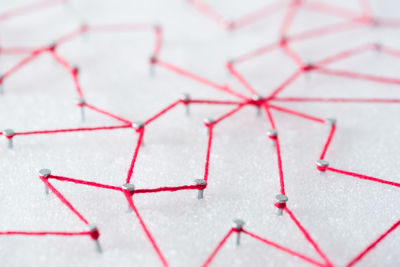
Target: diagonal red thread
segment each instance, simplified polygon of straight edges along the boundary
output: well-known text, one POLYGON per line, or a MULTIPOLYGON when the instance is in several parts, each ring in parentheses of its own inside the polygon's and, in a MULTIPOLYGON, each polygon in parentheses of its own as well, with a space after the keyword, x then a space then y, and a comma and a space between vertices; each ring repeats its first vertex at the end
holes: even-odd
POLYGON ((326 266, 326 265, 310 258, 300 253, 296 252, 292 250, 282 246, 274 242, 268 240, 246 230, 242 230, 242 233, 246 234, 251 237, 264 243, 275 248, 291 255, 299 258, 307 262, 317 266, 326 266))
POLYGON ((335 70, 323 68, 318 68, 317 70, 319 73, 331 75, 340 76, 350 78, 363 80, 367 80, 375 82, 400 85, 400 79, 383 77, 374 75, 359 73, 349 71, 339 70, 335 70))
POLYGON ((48 180, 44 177, 39 176, 39 177, 43 182, 47 188, 48 188, 56 195, 59 200, 71 210, 81 221, 87 225, 89 225, 89 223, 79 211, 62 195, 55 187, 50 184, 48 180))
POLYGON ((77 184, 81 184, 91 186, 100 188, 105 189, 109 189, 119 191, 121 191, 121 188, 119 187, 103 184, 98 183, 94 182, 86 181, 78 179, 71 178, 67 177, 50 175, 50 176, 46 177, 49 179, 54 179, 59 181, 70 182, 77 184))
POLYGON ((350 267, 357 263, 368 253, 380 243, 383 239, 397 228, 400 224, 400 220, 394 224, 385 232, 381 235, 364 250, 353 259, 345 266, 350 267))
POLYGON ((172 109, 180 103, 181 103, 181 100, 177 100, 179 101, 176 101, 169 105, 165 108, 152 117, 147 120, 146 119, 145 125, 151 124, 150 123, 166 113, 167 112, 172 109))
POLYGON ((204 78, 189 72, 185 70, 173 65, 163 61, 157 60, 156 63, 159 66, 174 72, 178 74, 189 78, 198 82, 206 85, 221 91, 237 97, 243 99, 247 99, 246 97, 230 89, 229 87, 215 83, 204 78))
POLYGON ((211 125, 212 126, 208 127, 208 141, 207 145, 206 158, 204 170, 204 174, 203 179, 206 181, 208 181, 209 172, 210 158, 211 150, 213 135, 213 126, 211 125))
POLYGON ((348 176, 352 176, 360 179, 372 181, 376 182, 393 186, 398 187, 400 187, 400 183, 393 182, 373 177, 360 174, 352 172, 341 170, 330 167, 329 167, 325 169, 327 170, 338 173, 343 174, 348 176))
POLYGON ((232 64, 227 64, 227 68, 232 75, 252 94, 257 94, 253 87, 250 85, 238 71, 236 71, 232 64))
POLYGON ((218 244, 214 250, 212 252, 205 262, 204 262, 202 266, 205 267, 209 266, 215 257, 222 247, 226 242, 227 240, 232 234, 234 232, 232 228, 229 231, 218 244))
POLYGON ((38 1, 25 6, 19 7, 12 10, 6 12, 0 13, 0 21, 2 21, 24 15, 24 14, 31 13, 35 11, 38 11, 58 5, 61 3, 64 3, 68 1, 66 0, 41 0, 43 1, 38 1))
POLYGON ((315 250, 322 258, 328 266, 334 266, 322 251, 320 247, 317 244, 312 238, 310 234, 302 225, 294 215, 290 209, 286 206, 284 209, 295 224, 303 234, 307 241, 312 245, 315 250))
POLYGON ((123 191, 129 206, 134 212, 142 228, 150 242, 159 258, 163 265, 164 266, 169 266, 168 263, 162 253, 147 227, 133 202, 131 194, 127 191, 123 191))
POLYGON ((269 104, 268 105, 269 107, 278 111, 286 113, 300 117, 313 121, 321 123, 325 123, 325 120, 312 116, 302 113, 285 108, 269 104))

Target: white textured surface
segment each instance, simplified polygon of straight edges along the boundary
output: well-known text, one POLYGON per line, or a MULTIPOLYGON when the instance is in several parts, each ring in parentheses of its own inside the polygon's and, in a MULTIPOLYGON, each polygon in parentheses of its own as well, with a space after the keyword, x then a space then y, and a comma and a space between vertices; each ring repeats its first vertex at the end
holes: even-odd
MULTIPOLYGON (((135 196, 138 209, 171 266, 199 266, 229 229, 232 218, 244 218, 248 230, 314 258, 320 259, 286 215, 278 219, 274 214, 273 199, 279 188, 275 151, 265 133, 269 126, 264 117, 256 118, 254 108, 248 107, 216 127, 211 159, 209 183, 204 200, 198 202, 195 191, 135 196)), ((32 46, 50 43, 55 38, 78 26, 81 19, 90 23, 155 22, 162 24, 165 32, 161 58, 217 82, 227 82, 235 89, 244 92, 242 87, 226 74, 225 61, 276 39, 282 12, 236 32, 228 33, 217 27, 181 0, 111 1, 73 1, 72 6, 61 6, 0 23, 1 41, 2 46, 32 46)), ((329 127, 275 112, 275 117, 280 134, 286 187, 291 209, 334 263, 341 267, 400 218, 399 189, 332 173, 319 173, 314 166, 328 134, 329 127)), ((37 178, 36 170, 44 167, 52 169, 54 174, 116 185, 123 184, 137 138, 131 129, 95 132, 32 136, 15 138, 15 150, 8 151, 2 138, 0 150, 0 230, 82 230, 82 224, 53 196, 46 198, 43 193, 43 183, 37 178)), ((81 67, 81 83, 88 102, 134 121, 144 120, 178 98, 180 92, 188 92, 195 98, 229 99, 225 95, 168 71, 159 68, 154 79, 149 79, 147 60, 153 46, 153 35, 149 33, 129 33, 125 34, 94 34, 64 45, 59 51, 68 61, 81 67)), ((85 238, 0 236, 0 266, 158 266, 159 261, 133 214, 125 214, 126 204, 122 194, 72 184, 55 182, 55 186, 92 222, 99 226, 104 253, 100 256, 94 252, 92 240, 85 238)), ((399 126, 400 104, 289 104, 280 105, 321 117, 338 117, 338 128, 326 158, 335 167, 395 181, 400 179, 399 126)), ((216 117, 227 111, 230 107, 192 106, 192 117, 186 118, 182 107, 178 107, 148 127, 145 138, 146 146, 139 154, 134 176, 135 185, 140 188, 189 184, 196 178, 202 177, 207 141, 202 120, 205 116, 216 117)), ((4 96, 0 98, 0 127, 18 130, 48 129, 81 126, 78 109, 74 106, 76 96, 70 77, 48 56, 43 56, 6 81, 4 96)), ((372 97, 400 97, 400 87, 376 83, 312 74, 308 82, 303 76, 287 88, 281 96, 372 97)), ((296 44, 292 47, 305 59, 318 59, 366 42, 378 40, 393 47, 400 47, 400 31, 365 28, 296 44)), ((215 259, 215 266, 304 266, 304 262, 244 236, 241 249, 234 248, 233 239, 229 240, 215 259)), ((279 51, 240 65, 239 70, 263 94, 267 94, 295 70, 294 64, 279 51)), ((387 56, 368 53, 334 64, 336 68, 383 74, 390 77, 400 77, 400 61, 387 56)), ((360 266, 400 266, 400 232, 395 231, 361 262, 360 266)), ((263 5, 265 1, 220 0, 212 4, 221 12, 233 18, 263 5)), ((302 11, 294 22, 291 33, 338 21, 330 17, 302 11)), ((374 1, 374 11, 381 15, 398 17, 399 3, 393 1, 374 1)), ((109 125, 113 121, 89 112, 86 126, 109 125)), ((16 56, 1 56, 0 70, 4 71, 21 59, 16 56)), ((7 10, 26 1, 1 0, 0 10, 7 10)), ((341 1, 340 5, 358 8, 357 1, 341 1)))

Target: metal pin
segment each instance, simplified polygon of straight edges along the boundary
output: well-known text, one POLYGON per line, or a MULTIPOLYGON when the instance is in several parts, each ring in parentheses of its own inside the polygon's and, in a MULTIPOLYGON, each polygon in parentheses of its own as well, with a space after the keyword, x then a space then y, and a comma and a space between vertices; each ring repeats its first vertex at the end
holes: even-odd
POLYGON ((97 226, 93 224, 89 224, 91 225, 88 225, 90 233, 91 238, 92 238, 95 243, 95 248, 98 253, 102 253, 102 249, 101 247, 98 239, 100 234, 99 233, 97 226))
POLYGON ((279 216, 281 216, 283 213, 284 208, 286 205, 287 200, 288 202, 288 197, 285 195, 279 194, 277 195, 276 196, 276 201, 275 206, 278 208, 276 214, 279 216))
MULTIPOLYGON (((123 185, 122 184, 122 189, 128 191, 132 196, 133 194, 135 189, 135 185, 131 183, 127 183, 123 185)), ((128 203, 128 207, 127 212, 131 212, 131 209, 128 203)))
POLYGON ((209 135, 210 126, 211 128, 214 122, 214 120, 210 118, 204 118, 203 123, 204 121, 204 124, 207 128, 207 135, 209 135))
POLYGON ((273 129, 269 129, 268 131, 267 129, 267 135, 272 141, 273 139, 273 143, 274 145, 277 138, 278 134, 277 130, 273 129))
POLYGON ((311 62, 307 61, 303 68, 303 71, 305 71, 305 78, 308 82, 310 79, 310 71, 314 69, 314 66, 311 62))
POLYGON ((316 160, 316 165, 318 170, 321 171, 326 171, 327 167, 328 169, 329 163, 329 162, 325 160, 318 160, 317 162, 316 160))
POLYGON ((260 103, 263 99, 263 97, 259 95, 253 95, 252 98, 253 101, 255 102, 257 110, 257 113, 256 113, 258 117, 261 115, 261 106, 260 104, 262 103, 260 103))
POLYGON ((236 25, 235 21, 231 21, 227 23, 227 29, 231 31, 235 30, 236 26, 236 25))
POLYGON ((149 68, 150 77, 154 77, 155 73, 155 66, 157 62, 157 58, 153 55, 152 55, 149 60, 150 64, 150 70, 149 68))
POLYGON ((181 100, 185 106, 186 117, 187 116, 191 115, 190 114, 189 101, 190 103, 190 95, 186 93, 183 93, 181 96, 181 100))
POLYGON ((203 188, 198 190, 198 194, 197 198, 199 199, 203 199, 204 191, 204 189, 207 183, 204 179, 195 179, 194 182, 198 185, 202 187, 203 188))
POLYGON ((233 227, 236 231, 237 235, 236 236, 236 246, 239 246, 240 244, 240 235, 243 229, 243 227, 245 224, 245 222, 241 219, 235 219, 233 222, 233 227))
MULTIPOLYGON (((136 131, 137 132, 138 132, 142 129, 144 128, 145 124, 146 123, 140 122, 134 122, 133 121, 132 126, 136 131)), ((145 144, 144 139, 142 139, 141 146, 143 147, 145 144)))
POLYGON ((326 118, 325 121, 326 124, 331 125, 335 125, 337 121, 337 119, 335 118, 326 118))
POLYGON ((82 35, 81 34, 82 38, 82 39, 87 40, 88 40, 89 24, 87 22, 83 21, 82 20, 80 28, 82 35))
POLYGON ((377 52, 382 50, 383 47, 381 43, 379 42, 375 42, 373 45, 374 48, 377 52))
POLYGON ((15 134, 14 130, 10 129, 5 129, 3 132, 3 134, 7 140, 8 145, 6 146, 10 149, 14 148, 13 147, 13 138, 15 134))
MULTIPOLYGON (((51 170, 47 169, 43 168, 45 169, 40 169, 38 172, 40 177, 46 178, 51 175, 51 170)), ((49 194, 49 190, 47 186, 45 184, 44 186, 45 190, 45 194, 47 195, 49 194)))
POLYGON ((77 104, 79 108, 80 106, 81 121, 84 122, 85 120, 85 105, 86 103, 84 99, 82 98, 78 98, 78 102, 77 104))

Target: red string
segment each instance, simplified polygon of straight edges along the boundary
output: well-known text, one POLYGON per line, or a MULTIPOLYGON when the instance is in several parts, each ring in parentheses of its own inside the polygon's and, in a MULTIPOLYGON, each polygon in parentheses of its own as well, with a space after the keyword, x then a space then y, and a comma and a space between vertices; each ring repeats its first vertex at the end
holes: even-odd
POLYGON ((159 66, 165 68, 178 74, 184 76, 211 87, 229 94, 237 97, 239 98, 246 99, 248 98, 232 90, 227 86, 221 85, 218 84, 201 77, 189 72, 185 70, 168 63, 157 60, 156 63, 159 66))
POLYGON ((145 223, 144 222, 137 209, 133 202, 131 194, 127 191, 123 191, 126 198, 129 206, 134 212, 142 228, 153 247, 156 253, 164 266, 168 266, 168 263, 164 257, 156 242, 152 236, 145 223))
POLYGON ((326 265, 310 258, 304 255, 287 248, 280 245, 276 243, 261 237, 257 235, 252 233, 245 230, 242 230, 243 233, 249 236, 266 244, 275 248, 291 255, 299 258, 314 265, 319 266, 326 266, 326 265))
POLYGON ((396 229, 400 224, 400 220, 399 220, 389 228, 386 232, 381 235, 364 250, 353 259, 345 266, 350 267, 352 266, 358 262, 369 252, 374 248, 375 248, 377 244, 381 242, 385 237, 396 229))
POLYGON ((180 103, 181 103, 181 100, 177 100, 179 101, 176 101, 169 105, 165 108, 152 117, 148 119, 145 123, 145 125, 147 125, 156 119, 163 115, 167 112, 172 109, 180 103))
POLYGON ((207 186, 205 184, 204 186, 198 185, 183 185, 185 186, 167 187, 163 187, 151 189, 136 189, 134 190, 134 194, 152 193, 165 192, 172 192, 184 190, 196 190, 203 189, 207 186))
POLYGON ((43 182, 46 186, 48 188, 56 195, 59 200, 71 210, 81 221, 87 225, 89 225, 89 223, 77 209, 54 187, 50 184, 48 180, 44 177, 39 176, 39 177, 43 182))
POLYGON ((314 241, 309 233, 301 224, 294 215, 291 210, 287 207, 285 207, 285 211, 287 212, 289 216, 295 224, 303 234, 307 241, 312 245, 316 252, 320 255, 327 265, 332 266, 334 266, 333 265, 322 251, 315 241, 314 241))
POLYGON ((0 13, 0 21, 2 21, 13 18, 29 13, 36 11, 39 11, 45 8, 49 8, 58 5, 67 1, 68 0, 41 0, 43 1, 38 1, 28 5, 21 7, 16 8, 12 10, 2 13, 0 13))
POLYGON ((274 105, 268 104, 270 108, 274 109, 278 111, 294 115, 300 117, 317 122, 321 123, 325 123, 325 120, 315 117, 302 113, 285 108, 276 106, 274 105))
POLYGON ((348 176, 352 176, 358 178, 366 180, 368 180, 376 182, 393 186, 398 187, 400 187, 400 183, 399 183, 388 181, 373 177, 360 174, 352 172, 341 170, 329 167, 328 167, 325 169, 334 172, 343 174, 348 176))
POLYGON ((400 85, 400 79, 383 77, 367 74, 357 73, 349 71, 338 70, 334 70, 323 68, 319 68, 318 71, 319 72, 323 74, 327 74, 332 75, 339 76, 356 79, 366 80, 383 83, 400 85))
POLYGON ((126 182, 126 183, 130 183, 131 179, 133 175, 134 168, 137 158, 139 150, 143 141, 144 131, 144 127, 138 130, 139 135, 137 141, 136 146, 131 163, 127 173, 126 182))
POLYGON ((46 178, 50 179, 54 179, 59 181, 70 182, 77 184, 81 184, 91 186, 105 189, 109 189, 119 191, 123 190, 119 187, 103 184, 98 183, 94 182, 86 181, 78 179, 71 178, 59 176, 50 175, 46 178))
POLYGON ((235 70, 232 64, 226 64, 227 68, 232 75, 252 94, 257 94, 255 90, 253 88, 244 78, 240 73, 235 70))
POLYGON ((332 139, 335 132, 336 127, 335 124, 332 124, 331 127, 331 129, 326 142, 324 146, 323 150, 320 156, 321 161, 325 156, 332 139))
POLYGON ((212 252, 205 262, 202 266, 205 267, 209 266, 219 251, 226 242, 228 238, 232 235, 233 231, 233 229, 230 229, 229 231, 218 244, 217 246, 212 252))

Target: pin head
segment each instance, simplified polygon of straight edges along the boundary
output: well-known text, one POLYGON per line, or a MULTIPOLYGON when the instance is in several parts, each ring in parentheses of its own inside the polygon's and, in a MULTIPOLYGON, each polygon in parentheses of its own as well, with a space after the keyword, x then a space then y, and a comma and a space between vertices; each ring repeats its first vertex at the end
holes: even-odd
POLYGON ((197 185, 204 186, 208 183, 203 179, 195 179, 194 181, 197 185))
POLYGON ((97 240, 99 237, 100 236, 97 226, 93 224, 92 224, 88 225, 88 226, 90 233, 90 235, 93 240, 97 240))
POLYGON ((277 194, 279 195, 275 195, 277 196, 275 197, 278 203, 286 203, 288 201, 288 197, 287 196, 282 194, 277 194))
POLYGON ((10 129, 7 129, 3 130, 3 135, 8 138, 12 138, 15 134, 14 130, 10 129))
POLYGON ((144 127, 146 125, 142 122, 133 122, 132 125, 132 127, 136 129, 137 130, 138 130, 144 127))
POLYGON ((45 177, 46 179, 50 174, 51 176, 51 170, 43 168, 44 169, 40 169, 38 172, 41 177, 45 177))
POLYGON ((181 94, 181 95, 180 99, 185 103, 187 103, 190 99, 190 95, 188 93, 185 93, 181 94))
POLYGON ((84 98, 78 98, 77 102, 79 106, 84 106, 82 105, 86 104, 86 102, 84 98))
POLYGON ((154 56, 151 56, 149 60, 151 65, 152 65, 156 64, 158 59, 157 58, 157 57, 153 55, 154 56))
POLYGON ((337 119, 335 118, 326 118, 325 121, 326 124, 331 125, 335 125, 337 121, 337 119))
POLYGON ((270 139, 276 139, 278 134, 277 130, 273 129, 269 129, 268 131, 267 129, 267 134, 270 139))
POLYGON ((310 71, 316 68, 315 65, 310 62, 308 62, 303 66, 303 70, 306 71, 310 71))
POLYGON ((325 160, 320 160, 316 161, 316 163, 317 169, 321 171, 325 171, 329 165, 329 162, 325 160))
POLYGON ((242 230, 244 225, 245 225, 245 221, 241 219, 235 219, 233 222, 233 228, 237 230, 242 230))
POLYGON ((210 118, 204 118, 204 120, 203 121, 206 126, 209 126, 214 123, 214 120, 210 118))
POLYGON ((125 183, 127 184, 122 185, 122 189, 125 190, 126 190, 132 193, 135 189, 135 188, 134 184, 130 183, 125 183))
POLYGON ((286 45, 288 40, 287 36, 281 36, 280 41, 280 46, 285 46, 286 45))

